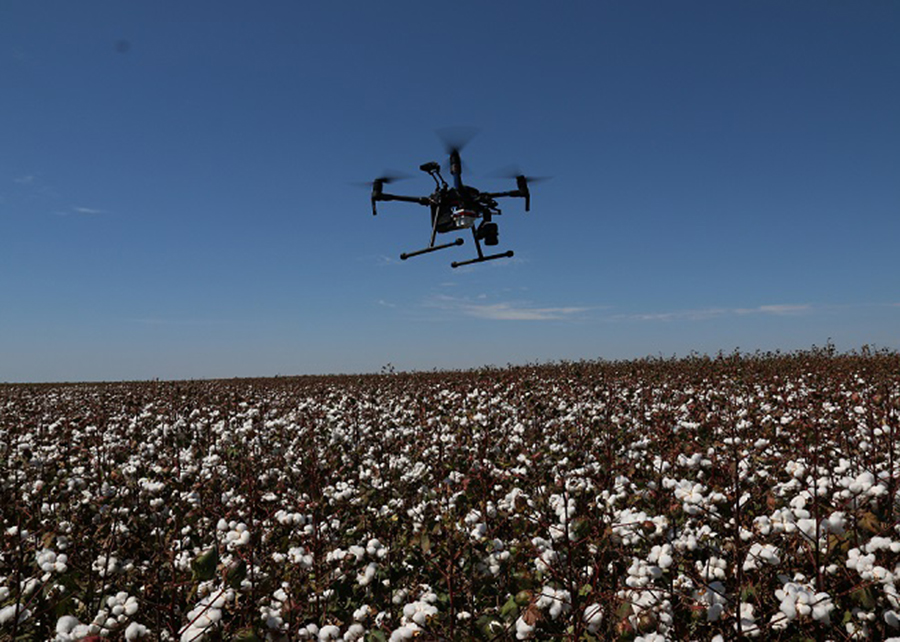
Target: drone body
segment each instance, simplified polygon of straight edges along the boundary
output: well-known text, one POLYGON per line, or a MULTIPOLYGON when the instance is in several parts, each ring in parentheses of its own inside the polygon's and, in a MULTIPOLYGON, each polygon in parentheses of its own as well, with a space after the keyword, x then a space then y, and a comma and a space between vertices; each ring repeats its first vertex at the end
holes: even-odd
POLYGON ((496 199, 504 197, 519 197, 525 199, 525 210, 530 211, 529 179, 523 175, 514 176, 517 186, 515 190, 496 192, 483 192, 464 184, 462 178, 462 165, 458 145, 449 148, 449 167, 454 185, 448 185, 440 174, 441 164, 431 161, 420 166, 421 170, 429 174, 435 181, 435 190, 431 195, 421 197, 397 195, 384 192, 384 185, 394 181, 393 177, 383 177, 373 180, 371 199, 373 215, 377 214, 376 203, 380 201, 399 201, 419 204, 431 208, 431 235, 429 245, 423 249, 401 254, 400 259, 405 260, 412 257, 463 244, 464 240, 460 237, 449 243, 435 244, 437 235, 471 229, 478 257, 463 261, 451 263, 452 268, 496 259, 513 257, 512 251, 488 255, 484 254, 481 246, 496 246, 499 242, 498 224, 492 218, 501 214, 496 199))

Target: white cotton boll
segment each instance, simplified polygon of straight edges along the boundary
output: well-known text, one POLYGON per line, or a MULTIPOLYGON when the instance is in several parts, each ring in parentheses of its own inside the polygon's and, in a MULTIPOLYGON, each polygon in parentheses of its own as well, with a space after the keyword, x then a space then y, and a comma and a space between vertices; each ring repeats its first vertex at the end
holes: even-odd
POLYGON ((785 465, 785 471, 790 475, 796 479, 802 479, 806 474, 807 468, 802 462, 790 461, 785 465))
POLYGON ((885 485, 880 483, 872 485, 867 491, 867 494, 871 497, 880 497, 888 494, 889 490, 885 485))
POLYGON ((202 642, 205 638, 205 630, 201 628, 197 628, 190 626, 181 633, 180 640, 182 642, 202 642))
POLYGON ((31 577, 20 584, 21 592, 24 597, 30 597, 41 585, 41 580, 37 578, 31 577))
POLYGON ((212 616, 214 610, 209 608, 206 612, 195 617, 192 624, 193 627, 199 629, 205 629, 213 625, 214 621, 215 621, 212 616))
POLYGON ((796 523, 798 530, 810 540, 814 540, 816 536, 817 524, 816 520, 812 519, 799 519, 796 523))
POLYGON ((288 558, 290 562, 299 565, 305 569, 309 569, 313 567, 314 559, 303 547, 292 547, 288 552, 288 558))
POLYGON ((571 596, 568 591, 545 586, 542 590, 535 604, 538 609, 548 609, 551 619, 556 620, 563 612, 568 613, 571 608, 571 596))
POLYGON ((836 511, 831 514, 826 520, 825 524, 828 531, 837 535, 840 535, 844 533, 846 522, 846 517, 844 512, 836 511))
POLYGON ((0 626, 16 619, 18 623, 24 622, 29 618, 31 614, 30 610, 21 605, 13 604, 0 609, 0 626))
POLYGON ((363 638, 366 632, 365 627, 358 623, 355 623, 350 625, 342 638, 344 642, 354 642, 363 638))
POLYGON ((714 581, 708 586, 693 592, 693 597, 699 604, 707 607, 707 621, 714 622, 719 620, 727 603, 725 596, 725 587, 723 583, 719 581, 714 581))
POLYGON ((413 639, 420 630, 420 628, 412 623, 408 625, 404 625, 393 631, 389 640, 389 642, 404 642, 413 639))
POLYGON ((781 612, 783 613, 788 620, 792 620, 797 617, 796 602, 793 596, 789 596, 782 599, 779 607, 781 612))
POLYGON ((589 632, 593 634, 597 632, 602 624, 603 614, 601 604, 593 603, 586 608, 583 616, 583 620, 589 632))
POLYGON ((131 622, 125 630, 125 640, 128 641, 137 640, 141 638, 149 636, 149 631, 147 627, 136 622, 131 622))
POLYGON ((298 632, 298 636, 302 639, 310 639, 318 637, 319 627, 313 623, 312 623, 300 628, 298 632))
POLYGON ((373 538, 368 541, 366 545, 366 553, 371 556, 381 559, 387 555, 388 551, 378 539, 373 538))
POLYGON ((131 616, 135 614, 139 609, 139 605, 136 598, 132 596, 129 596, 126 601, 124 605, 125 615, 131 616))
POLYGON ((334 625, 326 625, 319 630, 318 639, 321 642, 330 642, 337 640, 341 637, 340 628, 334 625))
MULTIPOLYGON (((742 602, 740 605, 740 618, 741 630, 743 634, 752 637, 758 637, 761 633, 761 629, 757 627, 754 615, 754 607, 751 603, 742 602)), ((737 622, 734 625, 735 630, 737 630, 737 622)))
POLYGON ((770 544, 761 544, 754 542, 751 547, 743 566, 743 570, 749 570, 757 568, 759 562, 766 563, 775 566, 780 563, 779 553, 778 548, 770 544))
POLYGON ((672 551, 672 547, 669 543, 662 545, 657 545, 653 546, 648 559, 652 564, 656 564, 661 569, 667 569, 673 564, 672 551))
POLYGON ((893 610, 887 610, 884 614, 884 620, 890 627, 895 629, 900 628, 900 613, 893 610))
POLYGON ((772 522, 769 517, 765 516, 759 516, 754 519, 754 527, 758 530, 761 535, 766 536, 770 534, 772 530, 772 522))
POLYGON ((73 629, 81 623, 76 617, 69 615, 64 615, 58 619, 56 626, 56 632, 60 635, 67 635, 72 632, 73 629))
POLYGON ((875 482, 875 477, 869 472, 864 472, 859 475, 850 483, 849 488, 850 491, 855 494, 868 492, 867 491, 872 487, 875 482))
POLYGON ((378 564, 372 562, 368 564, 363 573, 357 574, 357 583, 361 586, 368 586, 374 578, 378 569, 378 564))
POLYGON ((812 613, 813 619, 826 624, 830 622, 830 614, 834 609, 834 605, 828 593, 820 592, 815 595, 812 613))
POLYGON ((424 601, 419 600, 415 602, 405 605, 403 611, 404 618, 408 621, 420 626, 424 626, 430 618, 437 614, 438 610, 436 607, 424 601))
POLYGON ((521 616, 515 621, 516 633, 516 639, 521 640, 527 640, 533 638, 535 626, 528 624, 521 616))

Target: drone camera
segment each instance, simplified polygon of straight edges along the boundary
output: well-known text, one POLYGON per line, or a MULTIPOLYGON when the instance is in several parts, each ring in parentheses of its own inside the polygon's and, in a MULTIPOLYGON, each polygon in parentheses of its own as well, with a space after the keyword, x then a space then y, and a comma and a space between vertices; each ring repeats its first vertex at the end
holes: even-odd
POLYGON ((490 246, 498 245, 499 241, 499 231, 497 223, 489 222, 491 223, 484 223, 478 228, 477 235, 479 239, 484 241, 485 245, 490 246))
POLYGON ((420 165, 420 170, 424 172, 429 173, 440 170, 440 165, 436 162, 433 161, 420 165))

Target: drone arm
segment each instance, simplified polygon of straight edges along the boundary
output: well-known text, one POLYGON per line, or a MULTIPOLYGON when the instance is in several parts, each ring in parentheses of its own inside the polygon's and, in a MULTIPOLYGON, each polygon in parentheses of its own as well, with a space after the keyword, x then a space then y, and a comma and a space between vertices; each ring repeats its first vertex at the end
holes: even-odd
POLYGON ((386 193, 379 191, 373 191, 372 198, 371 197, 373 215, 377 215, 376 204, 377 201, 397 201, 413 203, 424 205, 429 205, 431 200, 427 197, 420 197, 397 195, 386 193))
POLYGON ((481 195, 491 198, 514 197, 520 197, 525 199, 525 211, 530 211, 530 193, 527 188, 524 190, 519 189, 501 192, 482 193, 481 195))

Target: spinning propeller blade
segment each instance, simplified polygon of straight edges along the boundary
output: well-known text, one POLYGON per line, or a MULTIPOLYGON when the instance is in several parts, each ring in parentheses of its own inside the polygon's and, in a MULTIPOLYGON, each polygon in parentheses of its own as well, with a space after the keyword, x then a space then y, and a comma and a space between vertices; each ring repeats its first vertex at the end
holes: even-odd
POLYGON ((371 181, 357 182, 351 184, 361 187, 374 187, 377 185, 384 185, 389 184, 412 177, 408 174, 396 171, 385 171, 382 175, 371 181))
POLYGON ((377 214, 376 202, 382 194, 383 186, 403 179, 410 178, 409 174, 393 171, 385 171, 382 175, 369 182, 355 183, 355 185, 362 187, 371 187, 371 202, 373 215, 377 214))
POLYGON ((517 165, 512 164, 486 174, 486 177, 492 178, 511 179, 524 179, 528 183, 534 183, 548 180, 552 178, 552 176, 526 176, 517 165))
POLYGON ((446 152, 449 156, 449 161, 443 165, 448 168, 451 174, 456 177, 460 176, 463 170, 470 171, 469 165, 461 162, 460 153, 478 132, 478 129, 473 127, 456 126, 454 127, 447 127, 435 131, 443 143, 446 152))
POLYGON ((517 165, 510 165, 492 172, 486 175, 493 178, 516 179, 517 189, 525 200, 525 212, 530 211, 530 193, 528 185, 531 183, 547 180, 552 177, 544 176, 540 177, 530 176, 526 176, 517 165))
POLYGON ((436 130, 436 133, 444 145, 445 151, 449 154, 456 152, 458 153, 464 149, 471 140, 479 131, 476 127, 456 126, 453 127, 447 127, 436 130))

